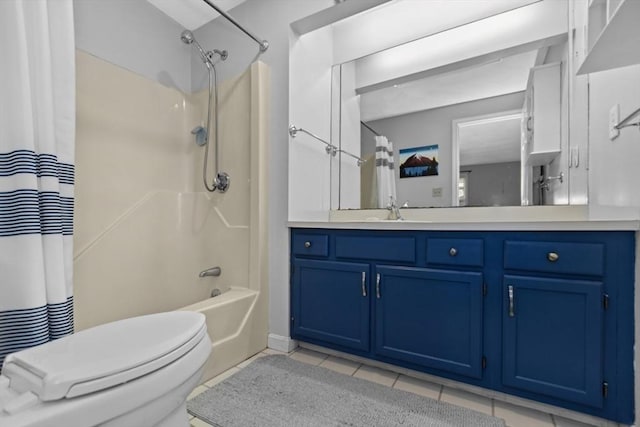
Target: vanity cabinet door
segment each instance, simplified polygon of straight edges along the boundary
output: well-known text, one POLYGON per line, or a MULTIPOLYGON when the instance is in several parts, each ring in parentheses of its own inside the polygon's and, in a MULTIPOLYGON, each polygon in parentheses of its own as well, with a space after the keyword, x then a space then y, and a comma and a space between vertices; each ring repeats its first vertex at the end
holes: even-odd
POLYGON ((317 340, 338 345, 345 348, 365 351, 369 351, 369 317, 370 313, 369 284, 369 264, 305 260, 295 260, 293 264, 292 297, 292 338, 317 340))
POLYGON ((482 338, 483 312, 482 273, 463 272, 407 267, 377 266, 371 295, 375 300, 376 335, 375 350, 377 354, 427 367, 475 378, 482 378, 482 338))
POLYGON ((587 281, 506 275, 503 284, 503 385, 601 408, 603 401, 603 324, 602 283, 598 281, 587 281))

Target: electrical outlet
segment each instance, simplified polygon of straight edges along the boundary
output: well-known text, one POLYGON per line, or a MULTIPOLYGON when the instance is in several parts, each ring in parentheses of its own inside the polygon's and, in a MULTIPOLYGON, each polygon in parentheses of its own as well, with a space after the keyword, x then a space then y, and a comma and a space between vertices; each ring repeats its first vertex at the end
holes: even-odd
POLYGON ((619 122, 619 118, 620 114, 619 109, 619 104, 615 104, 610 108, 609 113, 609 139, 613 141, 614 139, 618 137, 620 133, 619 129, 614 128, 619 122))
POLYGON ((442 197, 442 188, 440 187, 436 188, 433 188, 432 191, 432 197, 442 197))

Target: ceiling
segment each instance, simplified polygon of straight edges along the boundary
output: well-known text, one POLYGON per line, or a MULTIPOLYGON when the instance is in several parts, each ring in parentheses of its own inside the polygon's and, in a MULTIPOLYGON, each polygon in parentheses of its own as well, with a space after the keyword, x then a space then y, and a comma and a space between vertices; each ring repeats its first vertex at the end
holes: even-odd
POLYGON ((470 121, 459 124, 458 131, 458 139, 460 158, 460 166, 512 162, 519 162, 521 158, 520 150, 521 130, 521 114, 509 114, 507 115, 470 121))
MULTIPOLYGON (((190 30, 194 30, 209 22, 219 16, 217 12, 202 0, 146 0, 151 4, 184 27, 190 30)), ((237 6, 247 0, 214 0, 213 2, 223 10, 227 11, 237 6)))

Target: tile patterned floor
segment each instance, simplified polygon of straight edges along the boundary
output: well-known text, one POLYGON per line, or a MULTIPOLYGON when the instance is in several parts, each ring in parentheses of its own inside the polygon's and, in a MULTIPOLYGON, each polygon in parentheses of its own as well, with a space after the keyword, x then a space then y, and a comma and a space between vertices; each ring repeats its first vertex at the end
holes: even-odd
MULTIPOLYGON (((300 348, 288 355, 293 359, 313 365, 324 367, 343 374, 349 375, 452 404, 468 408, 504 419, 507 427, 594 427, 590 424, 586 424, 557 416, 507 403, 464 391, 458 390, 366 365, 302 348, 300 348)), ((243 362, 198 387, 190 394, 189 399, 194 397, 237 372, 259 357, 274 354, 287 354, 271 349, 267 349, 262 352, 243 362)), ((211 425, 195 417, 190 417, 190 427, 212 427, 211 425)), ((608 423, 610 427, 616 426, 616 423, 608 423)))

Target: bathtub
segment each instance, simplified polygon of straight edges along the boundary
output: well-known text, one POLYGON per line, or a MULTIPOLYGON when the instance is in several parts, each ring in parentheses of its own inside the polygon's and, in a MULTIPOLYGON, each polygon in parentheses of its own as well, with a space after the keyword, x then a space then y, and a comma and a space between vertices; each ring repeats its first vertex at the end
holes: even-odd
POLYGON ((212 351, 203 373, 203 383, 266 348, 267 333, 266 322, 262 321, 259 311, 265 304, 259 303, 264 296, 259 291, 243 288, 231 288, 218 296, 201 301, 181 308, 180 310, 200 312, 205 315, 208 333, 212 343, 212 351))

